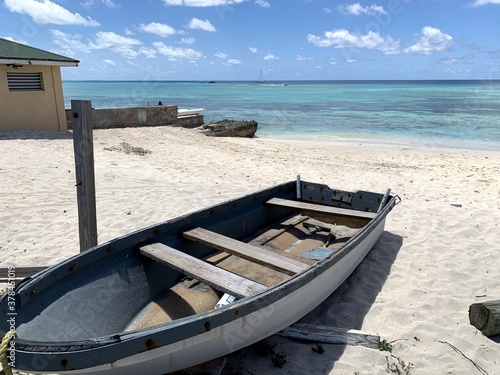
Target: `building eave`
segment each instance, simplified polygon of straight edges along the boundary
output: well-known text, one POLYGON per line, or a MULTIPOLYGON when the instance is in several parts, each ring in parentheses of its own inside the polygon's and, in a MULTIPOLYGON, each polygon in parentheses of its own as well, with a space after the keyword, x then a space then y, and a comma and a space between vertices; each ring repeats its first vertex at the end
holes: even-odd
POLYGON ((34 65, 53 66, 78 66, 79 61, 75 60, 76 61, 60 61, 46 60, 42 60, 8 59, 4 59, 0 58, 0 64, 7 65, 31 65, 36 66, 34 65))

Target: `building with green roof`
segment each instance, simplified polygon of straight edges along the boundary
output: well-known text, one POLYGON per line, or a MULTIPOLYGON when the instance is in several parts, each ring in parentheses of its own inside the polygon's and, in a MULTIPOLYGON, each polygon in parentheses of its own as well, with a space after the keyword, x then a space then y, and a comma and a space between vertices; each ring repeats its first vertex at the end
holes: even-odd
POLYGON ((79 61, 74 59, 15 42, 0 38, 0 98, 0 130, 24 129, 29 130, 56 130, 63 131, 67 130, 64 105, 64 100, 60 66, 78 66, 79 61))

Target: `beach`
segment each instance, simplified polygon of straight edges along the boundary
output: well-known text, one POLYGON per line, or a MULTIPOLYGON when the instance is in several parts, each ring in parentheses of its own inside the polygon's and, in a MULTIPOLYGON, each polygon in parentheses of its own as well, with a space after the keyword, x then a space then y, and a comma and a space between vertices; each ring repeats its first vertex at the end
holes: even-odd
MULTIPOLYGON (((374 332, 392 344, 392 353, 364 347, 324 344, 325 351, 322 355, 311 351, 313 344, 295 341, 276 335, 267 339, 286 355, 287 362, 283 368, 273 367, 269 358, 256 355, 252 347, 226 357, 224 372, 240 370, 243 374, 384 374, 398 367, 410 366, 408 374, 500 374, 500 337, 487 338, 468 322, 468 308, 473 303, 500 299, 500 151, 402 145, 360 140, 318 142, 261 138, 209 138, 192 130, 172 127, 94 130, 94 148, 98 233, 98 242, 102 243, 144 227, 296 178, 321 183, 344 190, 366 190, 384 192, 389 188, 402 199, 388 216, 384 234, 355 272, 338 290, 300 322, 374 332)), ((2 131, 0 135, 0 267, 52 265, 79 253, 74 159, 72 134, 64 132, 2 131)))

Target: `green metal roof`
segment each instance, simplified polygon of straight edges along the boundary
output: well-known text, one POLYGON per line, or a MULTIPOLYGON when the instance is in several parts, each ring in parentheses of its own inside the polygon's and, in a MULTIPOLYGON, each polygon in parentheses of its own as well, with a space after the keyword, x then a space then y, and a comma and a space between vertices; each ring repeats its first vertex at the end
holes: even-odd
POLYGON ((77 66, 80 61, 74 59, 22 44, 8 40, 0 38, 0 64, 21 64, 44 65, 71 66, 77 66))

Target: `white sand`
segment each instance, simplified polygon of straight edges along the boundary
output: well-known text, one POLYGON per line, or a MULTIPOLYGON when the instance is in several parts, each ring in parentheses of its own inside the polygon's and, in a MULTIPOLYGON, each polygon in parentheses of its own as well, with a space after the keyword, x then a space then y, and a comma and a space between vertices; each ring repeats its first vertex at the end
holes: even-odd
MULTIPOLYGON (((402 198, 402 204, 396 207, 388 217, 385 234, 348 282, 303 321, 375 332, 393 344, 393 356, 413 365, 410 374, 500 374, 500 338, 489 339, 468 323, 468 309, 471 303, 500 299, 500 152, 373 144, 365 142, 307 142, 261 139, 209 138, 185 129, 165 127, 152 128, 100 130, 94 131, 94 138, 99 242, 104 242, 142 227, 289 180, 300 174, 303 180, 325 183, 344 190, 361 189, 384 192, 387 187, 402 198), (122 142, 152 151, 143 156, 104 149, 119 148, 122 142)), ((55 264, 79 252, 73 146, 70 133, 0 132, 0 267, 55 264)), ((277 344, 276 351, 284 351, 289 362, 281 369, 272 366, 269 358, 256 356, 251 348, 227 357, 226 371, 243 366, 242 374, 386 374, 388 353, 358 346, 324 345, 326 352, 320 355, 311 351, 312 345, 274 336, 269 340, 277 344)))

